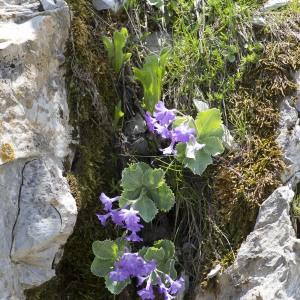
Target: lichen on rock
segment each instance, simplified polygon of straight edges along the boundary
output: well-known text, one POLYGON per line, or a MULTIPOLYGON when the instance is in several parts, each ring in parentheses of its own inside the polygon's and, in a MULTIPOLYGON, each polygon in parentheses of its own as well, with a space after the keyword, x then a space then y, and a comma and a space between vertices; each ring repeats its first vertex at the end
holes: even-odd
POLYGON ((15 154, 13 146, 10 144, 6 143, 2 145, 0 151, 0 156, 3 162, 6 162, 11 161, 15 159, 15 154))

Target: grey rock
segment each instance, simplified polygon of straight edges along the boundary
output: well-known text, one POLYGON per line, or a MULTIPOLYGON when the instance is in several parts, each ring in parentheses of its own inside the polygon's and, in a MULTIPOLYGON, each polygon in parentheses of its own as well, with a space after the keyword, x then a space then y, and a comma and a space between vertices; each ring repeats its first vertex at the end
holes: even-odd
POLYGON ((115 13, 116 12, 120 9, 125 1, 119 0, 93 0, 93 2, 92 2, 95 9, 99 11, 104 10, 112 9, 115 13))
MULTIPOLYGON (((290 205, 295 193, 289 187, 285 186, 279 188, 262 204, 254 230, 247 238, 239 250, 234 264, 219 276, 219 290, 218 299, 227 300, 233 299, 246 300, 252 300, 256 299, 267 300, 276 299, 293 300, 297 299, 300 294, 299 276, 300 268, 300 241, 296 238, 289 214, 290 205)), ((196 299, 200 299, 211 300, 216 299, 215 295, 208 292, 201 292, 196 299)))
POLYGON ((267 25, 267 22, 265 18, 261 16, 255 16, 253 19, 252 24, 253 22, 253 25, 261 27, 263 27, 267 25))
POLYGON ((61 59, 67 39, 70 24, 68 7, 64 4, 46 12, 38 12, 39 0, 0 0, 0 118, 0 296, 0 300, 25 300, 24 290, 41 284, 55 276, 55 266, 61 257, 64 245, 72 231, 75 224, 77 213, 76 203, 70 192, 67 180, 63 176, 62 160, 71 153, 69 147, 71 129, 68 118, 69 113, 64 82, 64 70, 61 66, 61 59), (8 156, 5 147, 9 148, 8 156))
POLYGON ((271 0, 267 1, 264 5, 263 4, 262 11, 270 11, 275 10, 284 6, 288 5, 290 2, 290 0, 271 0))
POLYGON ((47 11, 48 10, 52 10, 58 8, 60 8, 66 5, 65 1, 61 0, 40 0, 41 3, 43 7, 43 9, 47 11))
POLYGON ((220 264, 218 264, 207 274, 207 278, 209 279, 213 278, 217 276, 221 270, 221 268, 222 268, 220 264))
POLYGON ((125 132, 126 136, 133 136, 141 134, 146 132, 147 129, 145 120, 143 118, 140 114, 137 114, 137 115, 130 119, 127 123, 125 128, 125 132))
MULTIPOLYGON (((282 181, 285 182, 294 176, 294 174, 300 171, 300 128, 299 123, 298 112, 296 108, 292 106, 289 102, 291 102, 291 97, 285 99, 280 108, 280 122, 279 133, 277 141, 283 151, 286 164, 287 165, 286 169, 282 175, 282 181)), ((297 97, 299 97, 300 87, 299 72, 294 75, 298 86, 297 97)), ((296 105, 297 107, 297 100, 296 105)))

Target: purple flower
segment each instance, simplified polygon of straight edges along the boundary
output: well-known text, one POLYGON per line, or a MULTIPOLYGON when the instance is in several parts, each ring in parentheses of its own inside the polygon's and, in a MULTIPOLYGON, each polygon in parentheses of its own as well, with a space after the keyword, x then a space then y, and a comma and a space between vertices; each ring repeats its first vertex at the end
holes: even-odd
POLYGON ((172 133, 168 128, 167 126, 163 126, 157 123, 156 125, 155 123, 155 132, 159 134, 162 138, 166 139, 170 139, 172 137, 172 133))
POLYGON ((137 276, 137 279, 138 281, 136 286, 139 287, 143 284, 148 277, 146 276, 147 277, 141 276, 137 276))
POLYGON ((100 198, 101 203, 104 205, 104 210, 108 212, 109 211, 112 209, 112 203, 119 200, 120 197, 119 196, 112 198, 110 198, 103 193, 101 193, 100 198))
POLYGON ((115 266, 114 271, 110 272, 110 278, 115 281, 121 281, 125 280, 131 276, 136 277, 148 277, 151 272, 155 269, 156 265, 154 262, 146 262, 142 257, 137 254, 139 253, 124 253, 120 260, 113 265, 115 266))
POLYGON ((143 289, 142 289, 137 292, 139 296, 140 296, 142 300, 146 300, 151 299, 149 300, 155 299, 155 295, 154 294, 152 285, 150 283, 149 287, 148 285, 143 289))
POLYGON ((190 128, 186 123, 184 124, 182 124, 174 129, 172 133, 172 140, 176 142, 188 143, 190 140, 190 138, 195 136, 195 130, 194 128, 190 128))
POLYGON ((157 123, 156 119, 152 118, 150 113, 148 112, 146 112, 145 115, 145 120, 148 128, 150 132, 154 133, 155 125, 157 123))
POLYGON ((125 238, 129 241, 136 242, 140 242, 144 240, 139 236, 135 233, 137 232, 133 232, 128 236, 125 238))
POLYGON ((130 276, 130 274, 125 270, 120 269, 116 268, 116 270, 110 272, 109 275, 111 279, 111 280, 116 281, 123 281, 129 278, 130 276))
POLYGON ((179 292, 184 288, 184 284, 185 282, 183 278, 181 277, 177 280, 175 280, 175 281, 170 278, 169 283, 170 281, 170 285, 171 284, 169 289, 168 290, 169 293, 173 295, 177 294, 179 292))
POLYGON ((127 229, 128 230, 134 232, 139 232, 142 227, 143 229, 143 225, 139 224, 140 220, 140 217, 136 214, 138 214, 138 211, 134 210, 131 206, 130 209, 122 209, 121 212, 121 216, 124 222, 127 229))
POLYGON ((174 110, 171 110, 167 109, 162 101, 160 101, 156 104, 155 109, 154 114, 153 114, 156 119, 161 125, 165 125, 167 126, 174 121, 174 120, 176 116, 174 110))
POLYGON ((100 214, 96 214, 96 215, 98 219, 102 225, 103 226, 105 226, 105 224, 107 220, 110 216, 111 214, 109 213, 107 214, 102 215, 100 214))
POLYGON ((170 300, 175 298, 174 296, 170 295, 168 289, 165 285, 165 283, 164 285, 160 279, 159 280, 158 290, 160 294, 164 295, 164 300, 170 300))
POLYGON ((116 210, 111 210, 110 214, 111 216, 111 218, 113 222, 114 223, 119 226, 123 226, 122 227, 124 226, 123 220, 124 222, 122 214, 120 209, 114 209, 116 210))
POLYGON ((175 148, 174 150, 175 142, 176 141, 171 141, 171 144, 166 148, 160 150, 162 151, 164 155, 170 155, 175 154, 175 148))

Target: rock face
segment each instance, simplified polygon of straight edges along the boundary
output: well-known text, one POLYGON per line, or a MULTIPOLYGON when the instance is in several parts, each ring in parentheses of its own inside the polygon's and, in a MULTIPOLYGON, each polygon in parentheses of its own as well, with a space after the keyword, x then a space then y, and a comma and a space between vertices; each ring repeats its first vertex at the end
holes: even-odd
POLYGON ((261 206, 254 230, 247 238, 239 250, 234 264, 228 268, 225 272, 218 276, 219 284, 219 288, 215 294, 201 291, 196 298, 198 300, 202 299, 209 300, 215 299, 226 300, 272 300, 276 299, 289 300, 293 300, 300 299, 300 239, 297 239, 291 220, 290 211, 290 205, 294 195, 293 191, 300 180, 300 120, 298 116, 297 106, 300 101, 300 72, 295 73, 295 80, 299 88, 295 98, 288 97, 282 102, 281 109, 281 116, 279 134, 277 141, 282 148, 287 166, 285 173, 282 176, 283 187, 278 188, 261 206))
POLYGON ((238 299, 242 300, 293 299, 299 299, 300 291, 299 279, 300 267, 300 241, 296 238, 289 214, 290 206, 294 193, 289 187, 285 186, 277 189, 262 205, 253 231, 242 245, 237 255, 235 263, 224 272, 220 277, 219 294, 216 296, 212 294, 207 294, 199 295, 197 299, 212 299, 233 300, 238 299))
POLYGON ((63 160, 69 153, 70 133, 71 129, 68 124, 68 109, 63 75, 64 46, 67 39, 70 22, 69 10, 64 1, 12 0, 0 0, 0 266, 0 299, 24 299, 24 290, 39 285, 55 276, 54 268, 62 253, 62 247, 71 233, 76 220, 77 210, 75 201, 71 194, 66 180, 63 176, 63 160))

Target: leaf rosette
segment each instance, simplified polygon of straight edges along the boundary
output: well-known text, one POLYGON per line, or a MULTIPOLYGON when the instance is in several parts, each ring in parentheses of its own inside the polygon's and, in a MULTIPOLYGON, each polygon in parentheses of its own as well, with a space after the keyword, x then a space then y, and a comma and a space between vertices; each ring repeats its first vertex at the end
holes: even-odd
POLYGON ((137 210, 142 219, 146 222, 151 222, 159 211, 168 212, 174 205, 175 201, 175 197, 172 191, 165 181, 164 175, 164 171, 160 169, 153 169, 145 163, 140 162, 140 163, 133 164, 127 168, 123 170, 121 183, 123 190, 119 202, 119 206, 122 207, 130 206, 137 210))

